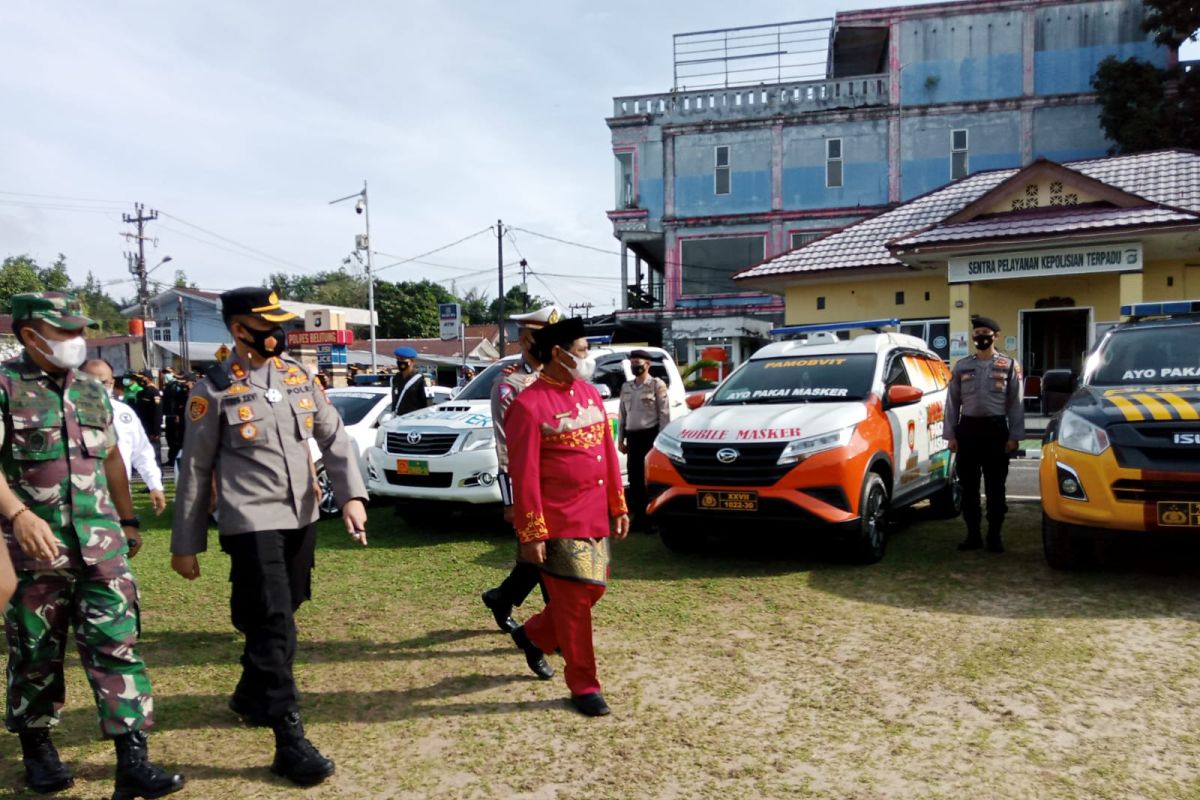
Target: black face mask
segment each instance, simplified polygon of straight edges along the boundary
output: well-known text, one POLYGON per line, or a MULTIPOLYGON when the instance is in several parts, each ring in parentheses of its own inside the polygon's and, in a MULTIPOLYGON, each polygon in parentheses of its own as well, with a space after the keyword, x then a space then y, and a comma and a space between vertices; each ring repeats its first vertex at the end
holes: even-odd
POLYGON ((986 350, 992 345, 995 339, 994 335, 978 335, 974 337, 974 343, 977 349, 981 351, 986 350))
POLYGON ((636 365, 631 367, 632 374, 636 376, 640 376, 645 373, 646 369, 645 365, 636 365))
POLYGON ((251 340, 240 339, 258 354, 264 358, 271 358, 279 355, 286 349, 286 337, 281 325, 264 331, 243 326, 245 330, 251 334, 251 340), (267 342, 273 338, 273 342, 267 342))

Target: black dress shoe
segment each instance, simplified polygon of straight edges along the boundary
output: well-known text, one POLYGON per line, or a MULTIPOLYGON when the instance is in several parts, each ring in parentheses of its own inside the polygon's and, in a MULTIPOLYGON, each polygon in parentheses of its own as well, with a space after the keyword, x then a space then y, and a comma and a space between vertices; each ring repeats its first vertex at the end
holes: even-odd
POLYGON ((977 536, 969 536, 957 546, 958 551, 968 551, 979 550, 984 546, 981 538, 977 536))
POLYGON ((541 680, 548 680, 554 676, 554 671, 547 661, 541 650, 529 640, 525 633, 523 626, 518 626, 511 634, 515 644, 524 651, 527 663, 533 673, 541 680))
POLYGON ((35 792, 45 794, 62 791, 74 785, 73 773, 61 762, 58 752, 51 742, 49 730, 45 728, 21 730, 19 734, 23 755, 27 786, 35 792))
POLYGON ((269 727, 271 723, 265 712, 259 707, 253 705, 248 701, 234 693, 227 704, 231 711, 241 718, 244 723, 252 727, 269 727))
POLYGON ((498 588, 494 588, 484 592, 481 597, 483 603, 492 613, 497 625, 502 632, 511 634, 519 626, 511 616, 512 605, 504 601, 498 588))
POLYGON ((600 692, 593 692, 588 694, 578 695, 572 695, 571 700, 572 704, 582 713, 587 716, 594 717, 609 715, 611 710, 600 692))

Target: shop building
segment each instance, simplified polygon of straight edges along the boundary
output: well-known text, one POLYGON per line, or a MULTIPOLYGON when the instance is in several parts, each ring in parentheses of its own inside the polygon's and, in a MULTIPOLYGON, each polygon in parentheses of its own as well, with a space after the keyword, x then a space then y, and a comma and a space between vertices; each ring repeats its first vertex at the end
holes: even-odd
POLYGON ((1200 151, 1169 150, 1064 163, 1040 160, 1024 168, 986 171, 973 175, 738 273, 736 282, 783 297, 787 325, 897 318, 903 331, 919 335, 950 362, 968 354, 972 314, 994 317, 1002 327, 999 348, 1017 356, 1032 377, 1060 367, 1081 371, 1084 355, 1106 328, 1121 321, 1121 307, 1144 302, 1200 299, 1200 151))
POLYGON ((694 361, 702 349, 720 345, 735 363, 763 342, 759 332, 783 321, 784 302, 752 281, 732 281, 734 273, 976 172, 1027 166, 1040 158, 1061 162, 1103 156, 1111 147, 1100 128, 1091 78, 1102 59, 1138 57, 1162 67, 1176 63, 1177 51, 1158 45, 1140 28, 1146 11, 1139 0, 969 0, 838 13, 829 19, 676 35, 672 91, 616 97, 609 124, 615 168, 614 207, 608 214, 621 248, 622 283, 628 288, 619 317, 653 321, 663 327, 663 344, 681 361, 694 361))

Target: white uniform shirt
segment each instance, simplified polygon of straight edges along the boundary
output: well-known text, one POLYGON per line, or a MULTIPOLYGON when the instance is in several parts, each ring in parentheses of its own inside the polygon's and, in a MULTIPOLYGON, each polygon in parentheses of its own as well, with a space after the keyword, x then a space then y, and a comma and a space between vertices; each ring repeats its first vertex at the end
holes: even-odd
POLYGON ((150 442, 142 424, 133 409, 123 401, 113 398, 112 403, 119 450, 125 465, 127 477, 131 479, 132 470, 136 469, 139 475, 151 491, 163 491, 162 475, 153 446, 150 442))

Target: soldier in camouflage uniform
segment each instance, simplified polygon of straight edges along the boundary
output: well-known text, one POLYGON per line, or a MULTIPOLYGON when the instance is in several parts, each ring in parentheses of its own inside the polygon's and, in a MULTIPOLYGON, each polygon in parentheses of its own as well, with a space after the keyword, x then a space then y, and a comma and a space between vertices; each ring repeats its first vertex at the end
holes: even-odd
POLYGON ((17 589, 5 612, 5 629, 9 651, 6 727, 20 736, 28 786, 43 793, 67 789, 74 781, 50 741, 49 730, 57 724, 65 696, 63 662, 68 630, 72 629, 97 705, 102 736, 115 740, 117 755, 115 800, 161 797, 183 788, 184 777, 164 772, 148 760, 146 731, 154 724, 151 685, 136 647, 140 628, 137 587, 127 561, 141 547, 126 474, 116 442, 110 402, 101 383, 78 370, 87 353, 81 329, 96 323, 83 316, 78 302, 68 295, 47 292, 15 295, 11 300, 14 332, 26 350, 21 357, 0 364, 0 513, 5 543, 16 570, 17 589))

